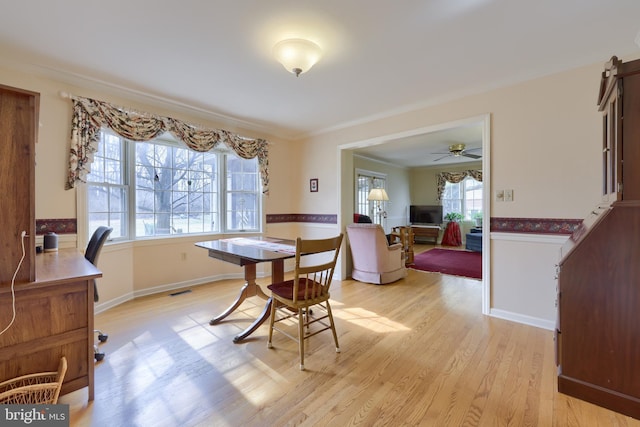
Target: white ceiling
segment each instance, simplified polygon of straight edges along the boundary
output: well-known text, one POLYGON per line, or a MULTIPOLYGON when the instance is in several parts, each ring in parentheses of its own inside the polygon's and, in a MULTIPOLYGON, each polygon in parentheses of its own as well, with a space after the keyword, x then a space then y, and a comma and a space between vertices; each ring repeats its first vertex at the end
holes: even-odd
POLYGON ((380 144, 353 150, 355 154, 368 158, 382 161, 405 167, 415 167, 440 165, 481 161, 481 159, 476 159, 463 156, 452 156, 448 147, 453 144, 465 144, 465 153, 473 155, 482 155, 482 123, 461 125, 453 128, 394 139, 389 139, 380 144))
POLYGON ((607 61, 613 55, 622 56, 640 54, 640 47, 633 42, 640 30, 640 0, 409 0, 395 1, 373 0, 233 0, 106 0, 0 0, 0 62, 30 63, 31 68, 79 84, 106 85, 151 102, 168 102, 211 117, 230 126, 238 126, 289 140, 470 94, 584 65, 607 61), (271 49, 278 40, 289 37, 309 38, 321 46, 325 55, 310 71, 297 78, 273 59, 271 49))

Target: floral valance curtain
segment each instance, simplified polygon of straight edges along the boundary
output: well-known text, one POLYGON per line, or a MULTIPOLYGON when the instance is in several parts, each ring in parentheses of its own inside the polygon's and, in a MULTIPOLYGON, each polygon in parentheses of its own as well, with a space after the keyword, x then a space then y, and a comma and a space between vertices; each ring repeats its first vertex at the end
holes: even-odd
POLYGON ((437 200, 440 201, 445 189, 446 182, 454 183, 458 183, 464 180, 468 175, 477 181, 482 182, 482 170, 465 170, 467 171, 455 172, 442 172, 437 174, 437 200))
POLYGON ((205 152, 222 143, 229 147, 240 157, 246 159, 257 157, 262 181, 263 194, 268 194, 269 175, 268 168, 268 142, 262 139, 248 139, 221 129, 204 129, 172 118, 157 116, 146 113, 130 111, 101 101, 80 97, 72 97, 73 108, 69 170, 66 188, 71 190, 77 182, 85 182, 93 159, 93 154, 97 151, 101 127, 107 127, 126 139, 137 141, 148 141, 168 132, 195 151, 205 152))

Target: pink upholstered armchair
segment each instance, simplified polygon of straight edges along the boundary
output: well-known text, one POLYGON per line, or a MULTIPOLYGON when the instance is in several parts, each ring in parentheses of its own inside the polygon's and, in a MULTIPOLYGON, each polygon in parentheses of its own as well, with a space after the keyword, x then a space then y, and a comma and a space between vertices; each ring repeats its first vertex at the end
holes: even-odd
POLYGON ((349 224, 347 228, 353 264, 352 278, 359 281, 377 284, 384 284, 393 282, 405 277, 407 272, 403 258, 402 244, 398 243, 389 245, 383 230, 379 224, 349 224))

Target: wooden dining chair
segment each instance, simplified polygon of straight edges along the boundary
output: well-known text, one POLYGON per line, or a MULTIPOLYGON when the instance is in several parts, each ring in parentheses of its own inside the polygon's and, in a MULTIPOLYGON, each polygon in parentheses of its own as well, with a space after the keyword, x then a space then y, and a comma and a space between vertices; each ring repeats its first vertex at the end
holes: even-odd
POLYGON ((304 370, 304 341, 312 336, 326 330, 331 330, 335 341, 336 353, 340 352, 337 335, 329 301, 330 296, 329 289, 343 238, 342 232, 339 236, 325 239, 305 240, 297 237, 296 244, 294 279, 268 285, 272 299, 268 343, 268 347, 273 348, 272 339, 274 329, 299 343, 300 370, 304 370), (297 320, 297 337, 286 331, 284 327, 275 327, 278 323, 289 319, 297 320), (317 307, 320 313, 312 312, 311 306, 317 307))

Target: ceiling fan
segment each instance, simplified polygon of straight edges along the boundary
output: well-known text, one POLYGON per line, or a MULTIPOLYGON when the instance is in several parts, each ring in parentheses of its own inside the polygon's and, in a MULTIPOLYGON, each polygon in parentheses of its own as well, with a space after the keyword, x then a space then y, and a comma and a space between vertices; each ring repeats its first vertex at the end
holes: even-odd
MULTIPOLYGON (((449 152, 444 156, 434 160, 434 161, 438 161, 450 156, 457 157, 467 157, 473 159, 478 159, 482 157, 481 155, 472 154, 467 152, 466 145, 462 143, 454 144, 449 146, 449 152)), ((436 154, 446 154, 444 153, 433 153, 436 154)), ((474 150, 476 149, 471 149, 474 150)))

